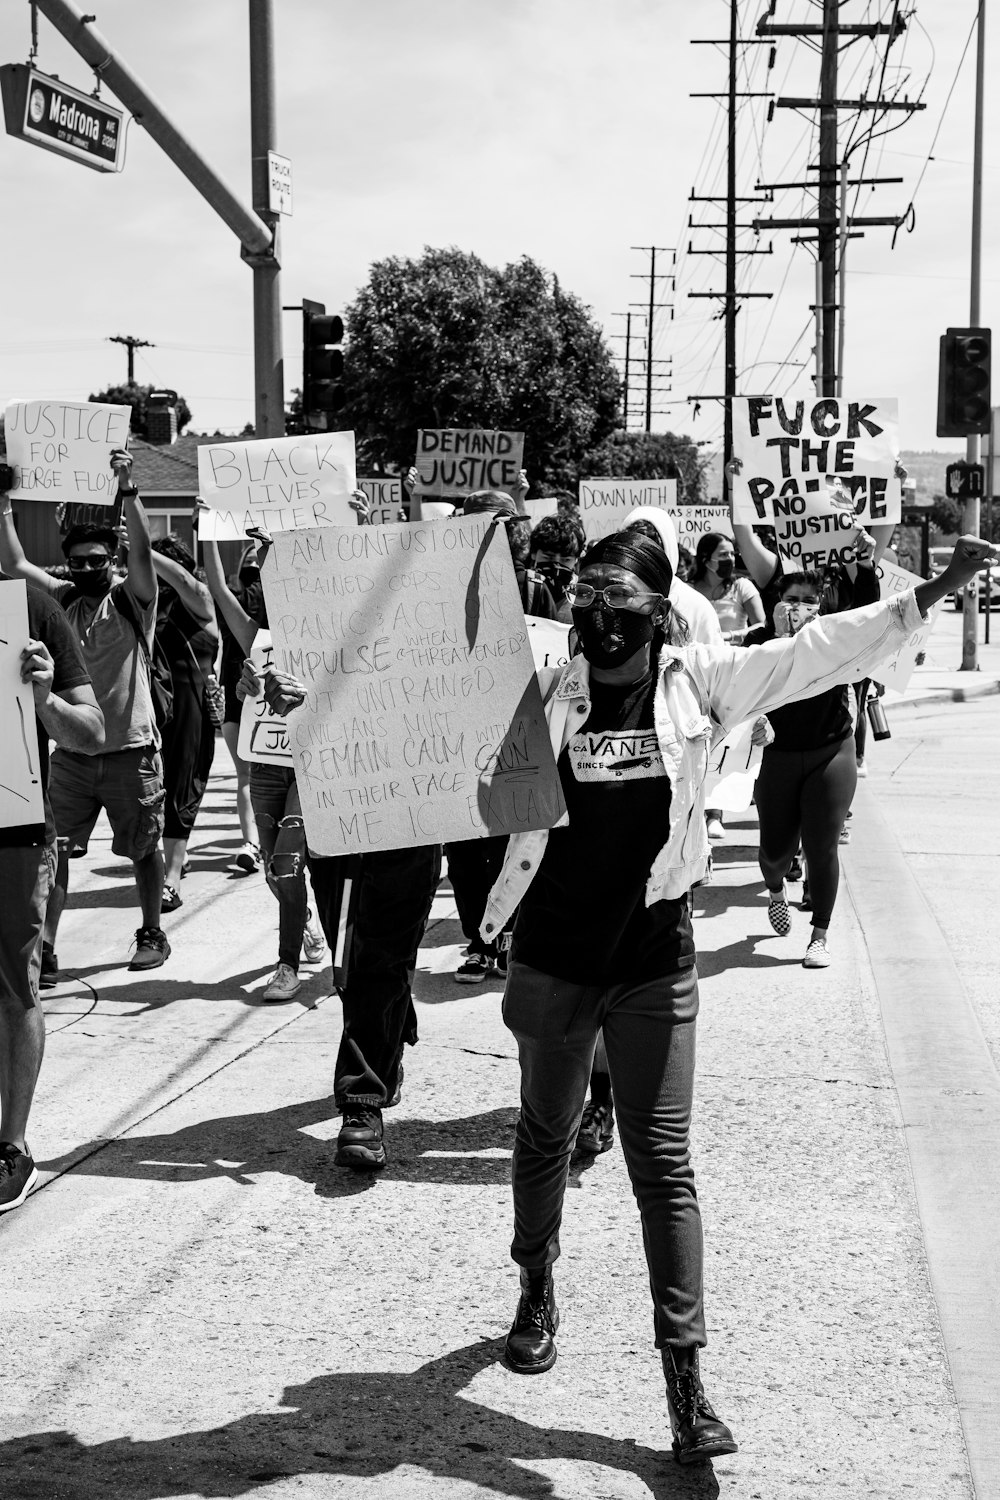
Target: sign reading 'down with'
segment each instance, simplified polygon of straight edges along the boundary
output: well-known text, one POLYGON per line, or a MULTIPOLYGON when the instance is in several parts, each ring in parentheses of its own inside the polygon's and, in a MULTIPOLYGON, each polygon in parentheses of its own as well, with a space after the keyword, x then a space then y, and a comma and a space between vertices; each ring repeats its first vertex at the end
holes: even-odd
POLYGON ((203 539, 234 540, 245 536, 251 526, 272 533, 319 526, 357 524, 349 502, 356 483, 354 432, 336 432, 234 443, 201 445, 198 449, 199 491, 209 510, 199 516, 199 534, 203 539))
POLYGON ((490 430, 419 430, 415 464, 419 477, 414 491, 417 497, 460 497, 479 490, 492 489, 511 493, 523 464, 523 434, 490 430))
POLYGON ((106 506, 112 504, 117 494, 117 481, 110 467, 111 450, 127 446, 132 407, 97 403, 35 400, 12 402, 6 409, 5 422, 7 458, 15 473, 15 483, 10 498, 55 502, 77 501, 106 506))
POLYGON ((765 397, 733 399, 733 453, 741 462, 741 472, 732 479, 733 519, 746 524, 770 524, 784 517, 806 517, 809 497, 818 498, 837 480, 852 497, 858 524, 867 526, 900 520, 901 483, 895 474, 898 450, 898 403, 895 398, 850 401, 845 398, 810 398, 802 400, 765 397))
POLYGON ((565 811, 506 535, 487 515, 452 520, 316 530, 276 536, 261 572, 277 666, 306 683, 307 701, 288 716, 289 735, 309 848, 325 856, 453 841, 550 827, 565 811))
POLYGON ((677 486, 675 480, 670 479, 647 481, 609 478, 581 481, 579 487, 579 508, 588 543, 620 529, 626 524, 629 513, 640 505, 658 508, 673 507, 676 503, 677 486))

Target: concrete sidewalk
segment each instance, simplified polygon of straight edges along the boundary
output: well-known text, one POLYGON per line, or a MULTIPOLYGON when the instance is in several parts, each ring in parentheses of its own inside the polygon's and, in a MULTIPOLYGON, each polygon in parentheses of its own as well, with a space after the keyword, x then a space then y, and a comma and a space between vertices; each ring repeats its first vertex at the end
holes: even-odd
POLYGON ((60 939, 60 960, 78 975, 46 1000, 51 1032, 31 1133, 45 1185, 0 1224, 7 1293, 5 1418, 0 1457, 4 1500, 159 1500, 159 1496, 378 1497, 711 1497, 786 1500, 803 1495, 960 1500, 974 1493, 925 1253, 865 931, 876 898, 855 880, 835 919, 836 964, 825 972, 801 969, 809 919, 780 941, 767 926, 751 815, 731 821, 715 884, 699 894, 696 927, 703 981, 694 1150, 705 1225, 709 1347, 702 1365, 709 1394, 741 1442, 740 1455, 689 1471, 673 1465, 638 1222, 620 1147, 571 1176, 557 1281, 563 1318, 556 1368, 538 1380, 514 1376, 499 1358, 517 1296, 510 1246, 509 1166, 518 1096, 518 1067, 495 985, 469 990, 452 982, 462 940, 446 885, 436 901, 415 984, 421 1042, 407 1057, 402 1104, 387 1117, 388 1169, 376 1180, 336 1168, 330 1082, 341 1022, 326 970, 315 973, 297 1003, 264 1007, 258 997, 276 958, 276 911, 262 879, 227 872, 237 841, 222 747, 179 912, 165 919, 175 950, 165 969, 139 979, 122 969, 136 916, 128 872, 100 842, 73 869, 75 888, 60 939))
POLYGON ((903 694, 888 689, 884 703, 890 712, 907 712, 940 702, 963 702, 1000 693, 1000 616, 991 615, 989 644, 985 640, 985 615, 978 617, 978 672, 961 671, 963 617, 951 609, 942 608, 929 641, 925 663, 916 669, 903 694))

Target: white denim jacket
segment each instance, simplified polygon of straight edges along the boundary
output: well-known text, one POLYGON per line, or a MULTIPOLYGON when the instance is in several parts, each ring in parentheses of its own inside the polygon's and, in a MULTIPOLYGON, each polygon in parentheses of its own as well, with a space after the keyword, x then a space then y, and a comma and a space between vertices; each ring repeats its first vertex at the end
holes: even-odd
MULTIPOLYGON (((711 747, 737 724, 792 701, 810 698, 838 684, 865 677, 877 663, 893 653, 924 621, 912 590, 875 604, 812 620, 791 639, 775 639, 749 648, 697 645, 662 649, 653 718, 672 796, 669 838, 653 862, 646 885, 646 904, 680 897, 706 874, 709 852, 704 820, 705 780, 711 747)), ((501 872, 490 894, 480 932, 487 942, 500 931, 524 895, 542 861, 548 838, 547 829, 511 836, 501 872)), ((541 670, 538 675, 555 758, 590 713, 589 664, 579 655, 563 667, 541 670)))

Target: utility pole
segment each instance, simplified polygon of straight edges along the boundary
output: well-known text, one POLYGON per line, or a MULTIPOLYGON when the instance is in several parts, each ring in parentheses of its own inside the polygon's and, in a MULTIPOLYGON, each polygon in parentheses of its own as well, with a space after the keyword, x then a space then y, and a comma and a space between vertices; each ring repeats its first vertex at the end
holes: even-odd
MULTIPOLYGON (((725 228, 725 290, 721 293, 713 291, 688 293, 688 297, 721 298, 723 304, 721 314, 724 324, 724 419, 723 464, 727 464, 732 456, 732 400, 737 390, 736 349, 736 320, 740 304, 736 289, 738 255, 770 254, 772 250, 738 250, 737 231, 742 227, 737 220, 738 204, 742 202, 758 203, 758 198, 737 198, 737 99, 761 95, 737 92, 738 49, 740 45, 753 45, 739 40, 739 0, 730 0, 730 19, 728 40, 727 135, 727 167, 726 216, 724 226, 696 226, 689 214, 689 227, 725 228)), ((711 197, 697 197, 692 189, 689 202, 719 201, 711 197)), ((742 296, 771 299, 772 293, 746 292, 742 296)), ((689 244, 689 254, 718 254, 713 251, 696 250, 689 244)), ((711 40, 696 39, 698 45, 722 45, 711 40)), ((721 97, 716 94, 692 94, 692 97, 721 97)))
MULTIPOLYGON (((672 293, 675 288, 675 278, 673 268, 676 264, 676 251, 670 248, 654 246, 632 246, 633 250, 650 254, 650 269, 648 273, 632 273, 633 279, 649 280, 648 302, 630 304, 634 307, 643 307, 646 312, 646 354, 644 426, 646 433, 651 432, 651 415, 658 414, 653 407, 654 385, 654 365, 665 364, 668 368, 664 375, 669 379, 671 360, 655 360, 653 356, 655 314, 657 310, 668 309, 673 319, 673 303, 657 302, 656 297, 656 284, 658 280, 670 280, 672 293), (671 272, 656 272, 656 258, 658 253, 671 255, 671 272)), ((670 390, 669 384, 666 388, 657 387, 656 395, 664 394, 670 390)))
POLYGON ((285 436, 281 313, 279 215, 270 211, 268 152, 276 149, 276 127, 273 24, 273 0, 249 0, 252 201, 255 212, 272 230, 272 243, 263 254, 241 252, 253 271, 255 386, 255 436, 260 437, 285 436))
MULTIPOLYGON (((902 227, 907 216, 845 216, 847 180, 848 154, 842 164, 839 159, 838 122, 840 111, 868 112, 913 111, 927 107, 922 102, 881 98, 841 99, 837 97, 839 51, 842 37, 871 39, 885 35, 887 48, 905 32, 906 20, 896 9, 891 22, 842 23, 839 18, 841 0, 822 0, 823 22, 790 24, 770 22, 773 6, 757 26, 757 36, 763 39, 784 36, 821 42, 819 98, 778 97, 774 107, 819 113, 819 149, 816 218, 755 219, 754 229, 814 229, 815 235, 799 237, 796 243, 815 243, 817 259, 816 312, 817 332, 817 395, 838 395, 838 355, 843 358, 838 326, 844 310, 838 300, 838 254, 842 255, 846 240, 855 236, 846 231, 878 226, 902 227)), ((769 184, 770 191, 808 184, 769 184)), ((858 183, 897 179, 857 179, 858 183)), ((841 298, 847 282, 841 277, 841 298)))
MULTIPOLYGON (((630 410, 630 396, 632 325, 632 312, 628 311, 624 313, 615 313, 614 317, 626 317, 626 330, 624 334, 611 334, 614 339, 624 338, 625 342, 623 379, 623 426, 625 431, 629 430, 630 410)), ((614 356, 620 358, 623 356, 614 356)))
MULTIPOLYGON (((985 22, 986 0, 980 0, 978 14, 971 237, 970 278, 970 326, 979 327, 981 311, 982 203, 984 97, 985 65, 985 22)), ((973 585, 965 590, 963 604, 963 646, 961 670, 978 671, 978 582, 974 581, 973 585)), ((980 499, 970 497, 965 500, 964 529, 966 535, 979 536, 981 527, 980 499)), ((971 464, 979 464, 981 451, 981 437, 977 434, 967 435, 966 461, 971 464)), ((990 474, 991 481, 989 514, 992 518, 992 457, 993 447, 991 430, 990 453, 991 457, 990 474)))
POLYGON ((127 346, 127 381, 129 385, 135 384, 134 373, 134 349, 145 347, 156 347, 152 342, 129 335, 109 336, 107 341, 113 342, 127 346))

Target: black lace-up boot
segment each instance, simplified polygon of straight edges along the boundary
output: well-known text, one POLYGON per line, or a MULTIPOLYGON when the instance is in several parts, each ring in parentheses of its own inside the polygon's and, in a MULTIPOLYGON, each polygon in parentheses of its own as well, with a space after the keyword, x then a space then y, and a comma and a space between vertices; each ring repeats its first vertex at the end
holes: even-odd
POLYGON ((551 1368, 557 1358, 554 1336, 558 1328, 559 1315, 555 1300, 551 1266, 538 1270, 520 1269, 521 1294, 514 1321, 506 1342, 505 1351, 508 1364, 519 1373, 541 1373, 551 1368))
POLYGON ((673 1437, 672 1452, 677 1463, 686 1464, 737 1452, 738 1448, 728 1427, 717 1416, 707 1399, 700 1379, 697 1348, 693 1348, 691 1362, 688 1368, 678 1371, 675 1365, 672 1351, 665 1347, 661 1352, 667 1387, 668 1410, 673 1437))

